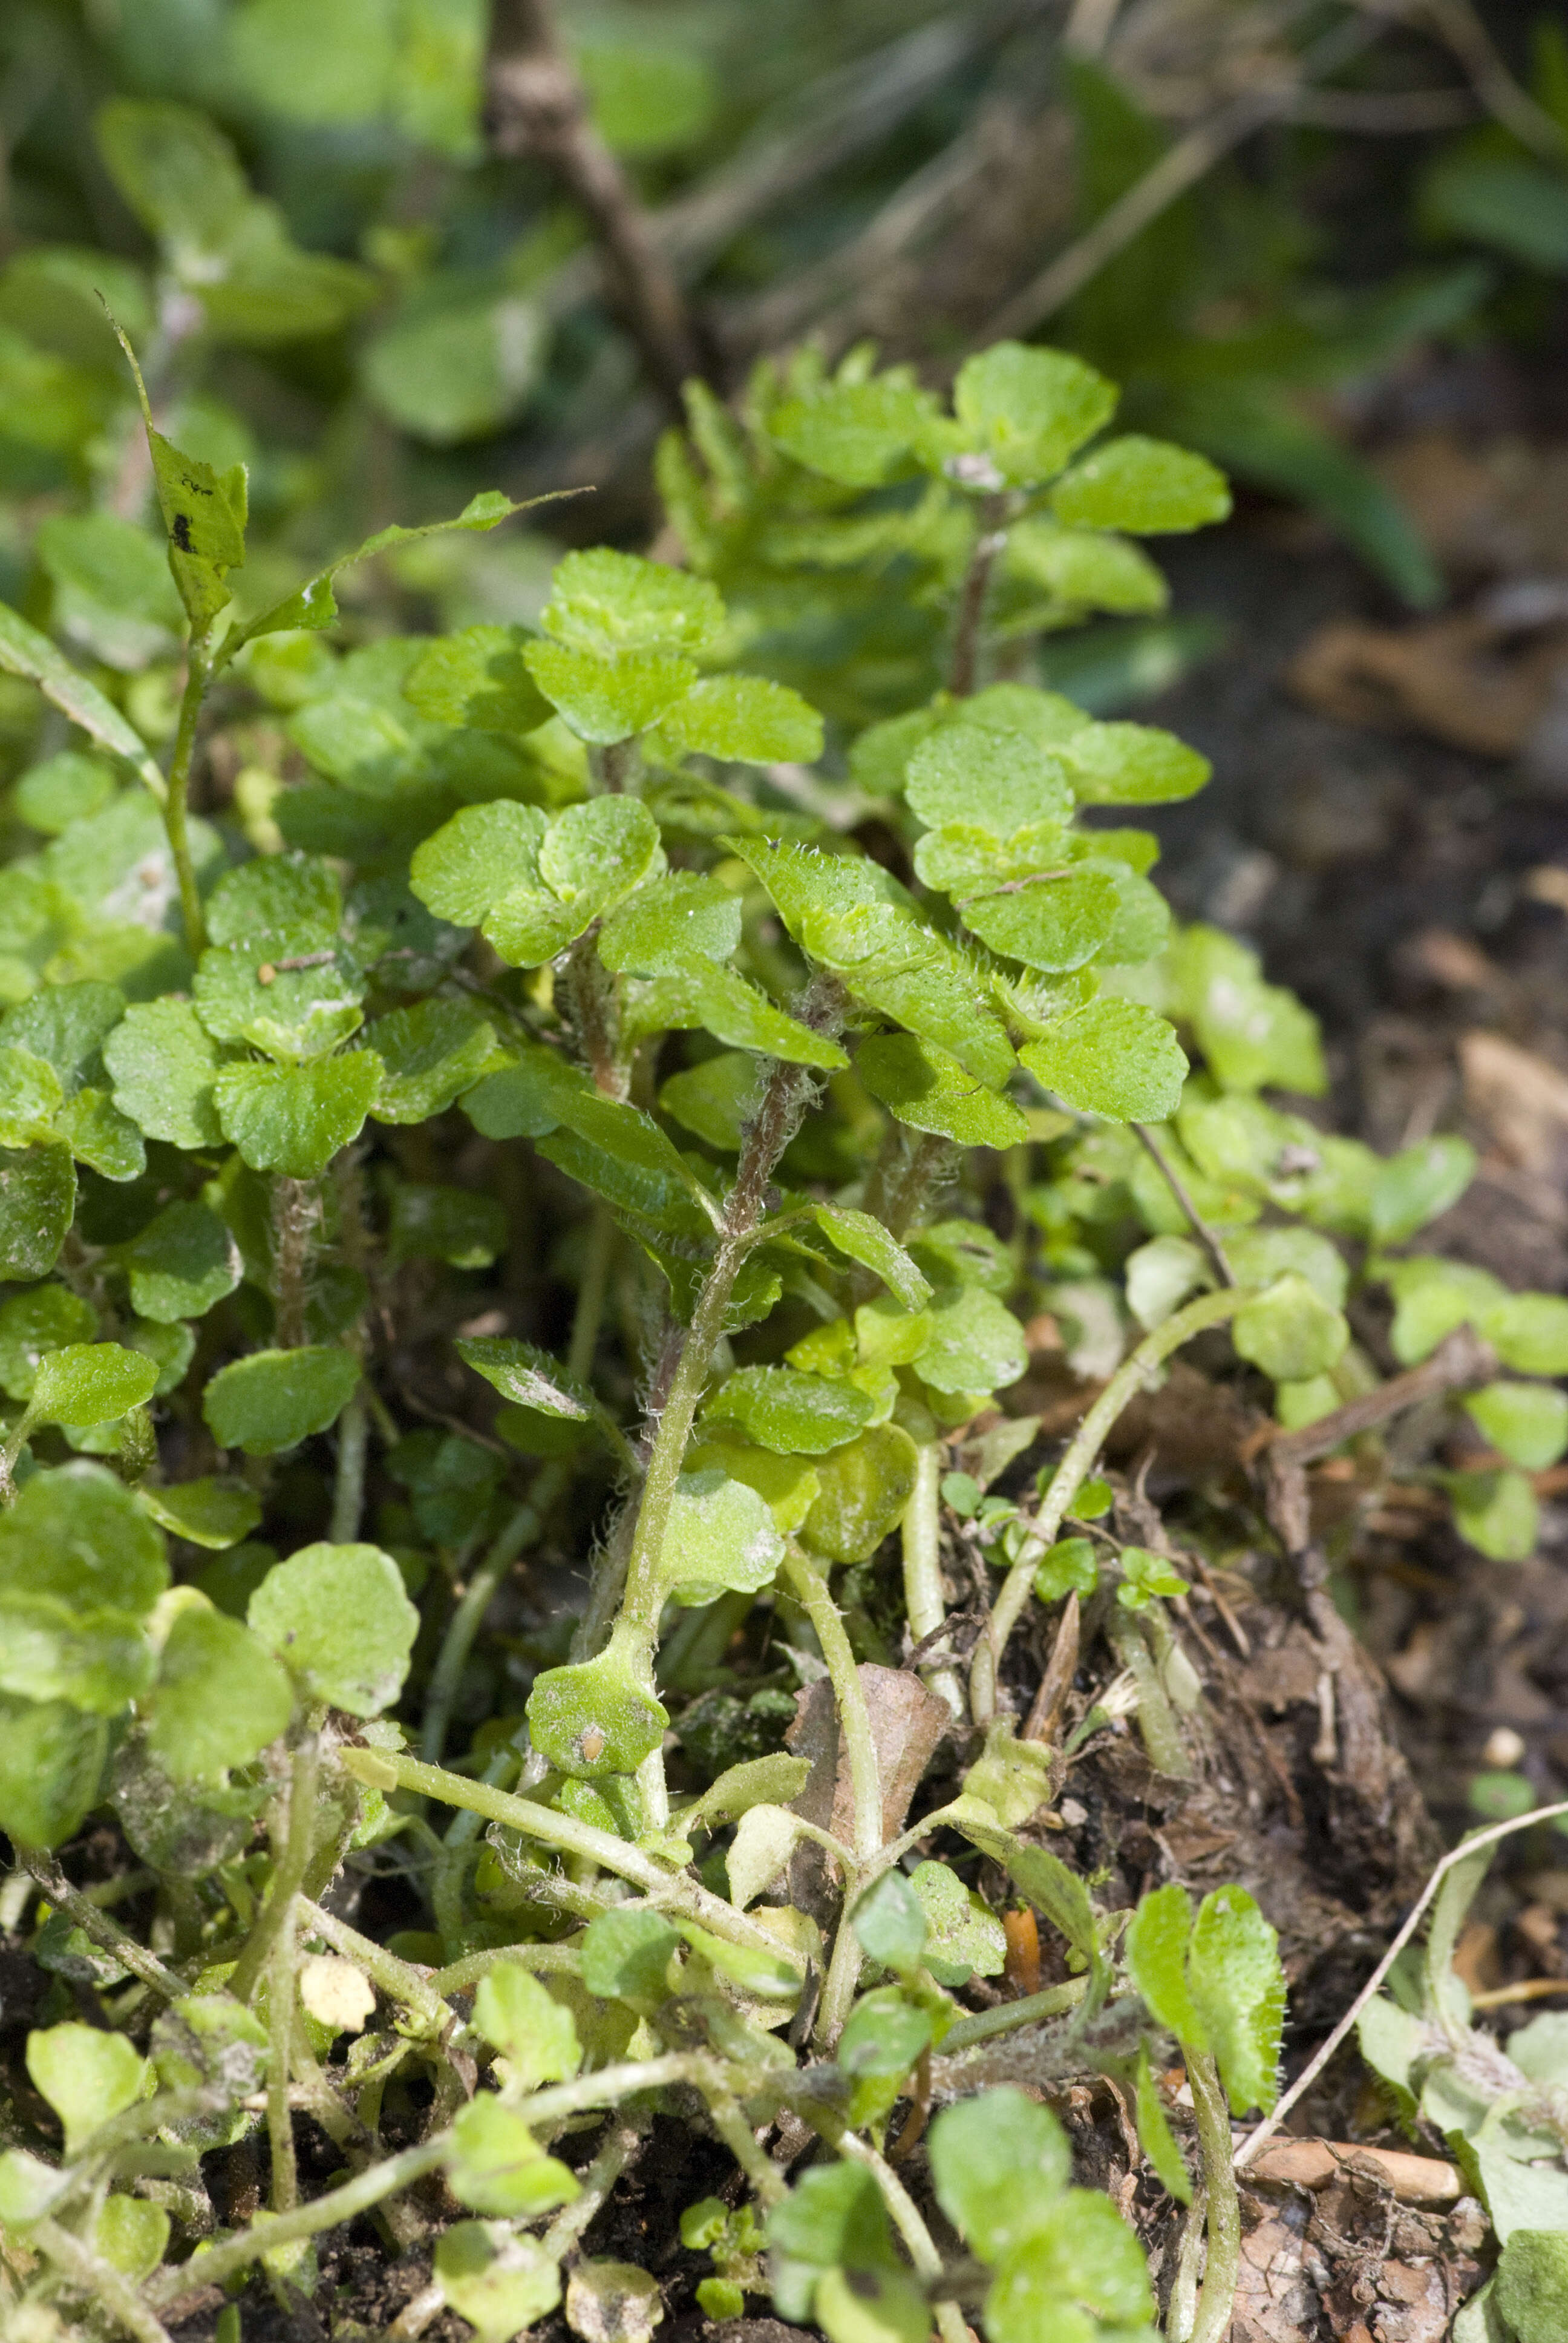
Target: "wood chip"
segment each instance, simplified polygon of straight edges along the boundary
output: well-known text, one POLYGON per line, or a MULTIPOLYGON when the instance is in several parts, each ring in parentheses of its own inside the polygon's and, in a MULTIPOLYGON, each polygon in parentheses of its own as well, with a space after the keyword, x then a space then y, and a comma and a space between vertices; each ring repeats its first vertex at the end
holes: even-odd
POLYGON ((1400 2201, 1416 2205, 1442 2205, 1455 2202, 1466 2192, 1462 2177, 1452 2163, 1403 2152, 1316 2139, 1293 2138, 1276 2141, 1262 2150, 1247 2169, 1251 2178, 1290 2183, 1316 2192, 1346 2171, 1364 2171, 1388 2187, 1400 2201))

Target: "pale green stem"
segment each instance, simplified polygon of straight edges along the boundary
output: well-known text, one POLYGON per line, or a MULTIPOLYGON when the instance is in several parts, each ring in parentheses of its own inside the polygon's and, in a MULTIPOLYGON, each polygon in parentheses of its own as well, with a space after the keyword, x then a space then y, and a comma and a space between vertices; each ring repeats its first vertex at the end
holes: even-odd
POLYGON ((843 1903, 813 2036, 819 2048, 830 2048, 846 2021, 860 1973, 862 1952, 848 1916, 869 1873, 879 1869, 882 1835, 881 1792, 876 1746, 863 1686, 841 1619, 824 1578, 792 1544, 788 1549, 781 1572, 816 1631, 834 1692, 854 1802, 854 1869, 845 1881, 843 1903))
POLYGON ((288 2086, 292 2064, 296 1966, 295 1897, 291 1891, 274 1936, 266 1966, 269 2047, 266 2089, 266 2118, 271 2156, 272 2210, 278 2215, 292 2210, 297 2200, 297 2175, 288 2086))
POLYGON ((187 808, 191 765, 197 725, 212 670, 206 639, 194 637, 188 648, 186 674, 163 810, 166 835, 178 881, 186 945, 193 960, 200 955, 206 942, 204 917, 189 847, 187 808))
POLYGON ((307 1735, 295 1752, 288 1801, 286 1833, 281 1848, 275 1844, 275 1869, 267 1900, 242 1949, 226 1988, 238 2000, 247 2004, 255 1994, 278 1932, 290 1916, 294 1897, 303 1884, 313 1845, 319 1773, 319 1744, 314 1733, 307 1735))
POLYGON ((462 1674, 490 1603, 518 1554, 537 1541, 549 1514, 570 1477, 570 1466, 565 1459, 548 1463, 537 1476, 527 1499, 518 1504, 474 1572, 447 1625, 431 1678, 421 1732, 421 1755, 426 1763, 439 1764, 462 1674))
POLYGON ((1077 1977, 1029 1996, 959 2018, 942 2038, 940 2055, 945 2057, 1008 2032, 1063 2015, 1083 1999, 1088 1988, 1088 1977, 1077 1977))
POLYGON ((1139 1725, 1147 1756, 1157 1773, 1174 1778, 1191 1778, 1194 1767, 1184 1745, 1176 1715, 1161 1682, 1159 1670, 1138 1621, 1122 1606, 1114 1604, 1106 1620, 1106 1634, 1121 1664, 1130 1672, 1137 1686, 1139 1725))
POLYGON ((141 2298, 133 2283, 121 2271, 88 2248, 81 2239, 47 2217, 32 2224, 26 2232, 28 2243, 38 2246, 75 2288, 104 2309, 139 2343, 173 2343, 168 2332, 141 2298))
POLYGON ((444 1997, 446 1992, 458 1988, 440 1986, 412 1965, 404 1962, 307 1897, 300 1896, 297 1908, 305 1934, 320 1936, 342 1956, 355 1963, 387 1996, 417 2014, 423 2022, 437 2029, 456 2021, 456 2016, 444 1997))
POLYGON ((483 1948, 436 1972, 428 1982, 431 1990, 446 1995, 467 1991, 497 1966, 516 1964, 536 1974, 581 1975, 581 1952, 568 1946, 526 1940, 504 1946, 483 1948))
POLYGON ((161 2309, 225 2280, 270 2251, 321 2233, 364 2212, 439 2167, 447 2149, 445 2136, 408 2149, 373 2167, 343 2186, 177 2266, 166 2268, 146 2288, 146 2298, 161 2309))
POLYGON ((70 1884, 48 1854, 17 1845, 18 1859, 53 1906, 65 1912, 93 1942, 114 1956, 125 1968, 168 2001, 177 2000, 189 1992, 189 1986, 114 1921, 88 1896, 70 1884))
POLYGON ((1239 2195, 1232 2163, 1232 2142, 1225 2097, 1212 2055, 1181 2045, 1192 2098, 1208 2199, 1206 2266, 1191 2343, 1222 2343, 1230 2332, 1240 2267, 1241 2219, 1239 2195))
MULTIPOLYGON (((841 2155, 868 2167, 876 2178, 889 2213, 910 2257, 917 2276, 930 2288, 936 2288, 944 2276, 942 2258, 916 2205, 886 2159, 852 2132, 846 2131, 836 2143, 841 2155)), ((941 2343, 967 2343, 967 2325, 956 2301, 940 2298, 932 2304, 941 2343)))
POLYGON ((661 1904, 676 1906, 728 1941, 778 1954, 779 1942, 729 1905, 682 1874, 667 1869, 615 1835, 563 1813, 395 1753, 361 1749, 350 1745, 339 1750, 339 1761, 347 1771, 374 1786, 403 1788, 477 1814, 568 1855, 579 1855, 639 1887, 661 1904))
POLYGON ((704 2093, 714 2127, 741 2168, 763 2209, 768 2211, 789 2193, 785 2177, 754 2137, 742 2109, 729 2091, 716 2084, 707 2087, 704 2093))
POLYGON ((338 1422, 337 1466, 329 1534, 333 1544, 347 1544, 357 1542, 363 1513, 367 1430, 367 1413, 361 1387, 347 1401, 338 1422))
POLYGON ((542 2251, 552 2261, 559 2262, 574 2248, 608 2198, 644 2136, 635 2122, 617 2124, 581 2177, 578 2196, 559 2212, 539 2239, 542 2251))
MULTIPOLYGON (((915 1481, 901 1523, 901 1540, 906 1614, 911 1638, 917 1644, 941 1628, 947 1613, 940 1568, 940 1486, 942 1457, 941 1443, 933 1441, 918 1447, 915 1481)), ((922 1680, 941 1698, 956 1719, 964 1716, 965 1698, 958 1671, 950 1660, 920 1666, 922 1680)))
POLYGON ((1123 1362, 1087 1413, 1058 1466, 1029 1539, 1008 1574, 991 1616, 989 1630, 977 1643, 970 1679, 971 1713, 977 1724, 988 1725, 995 1715, 997 1679, 1007 1642, 1029 1598, 1036 1568, 1055 1538, 1079 1489, 1089 1475, 1113 1425, 1156 1367, 1194 1335, 1231 1317, 1246 1299, 1240 1292, 1231 1290, 1200 1295, 1151 1332, 1123 1362))

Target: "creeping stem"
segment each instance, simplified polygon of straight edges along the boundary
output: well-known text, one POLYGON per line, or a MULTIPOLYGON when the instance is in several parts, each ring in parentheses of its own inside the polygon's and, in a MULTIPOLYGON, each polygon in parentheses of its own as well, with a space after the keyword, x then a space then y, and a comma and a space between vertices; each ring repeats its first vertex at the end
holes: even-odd
POLYGON ((1231 2160, 1232 2144, 1225 2097, 1212 2055, 1183 2045, 1186 2070, 1191 2091, 1207 2193, 1207 2261, 1191 2343, 1221 2343, 1230 2331, 1240 2266, 1241 2222, 1239 2194, 1231 2160))
POLYGON ((307 1735, 295 1751, 288 1796, 286 1828, 281 1847, 275 1845, 275 1868, 268 1898, 243 1948, 226 1988, 240 2002, 248 2003, 256 1989, 280 1930, 291 1916, 294 1898, 303 1885, 312 1850, 319 1774, 319 1744, 314 1733, 307 1735))
POLYGON ((977 1724, 988 1724, 995 1714, 997 1677, 1006 1644, 1028 1599, 1036 1566, 1053 1542, 1079 1488, 1089 1474, 1111 1428, 1154 1368, 1197 1333, 1231 1319, 1246 1297, 1237 1290, 1230 1289, 1198 1296, 1149 1333, 1123 1362, 1085 1416, 1057 1468, 1030 1537, 1009 1573, 986 1633, 977 1645, 970 1674, 971 1711, 977 1724))
MULTIPOLYGON (((900 1525, 906 1614, 911 1639, 918 1644, 941 1629, 947 1613, 940 1564, 941 1444, 932 1440, 917 1449, 916 1478, 900 1525)), ((920 1675, 958 1719, 964 1715, 964 1696, 957 1671, 948 1661, 936 1665, 921 1665, 920 1675)))

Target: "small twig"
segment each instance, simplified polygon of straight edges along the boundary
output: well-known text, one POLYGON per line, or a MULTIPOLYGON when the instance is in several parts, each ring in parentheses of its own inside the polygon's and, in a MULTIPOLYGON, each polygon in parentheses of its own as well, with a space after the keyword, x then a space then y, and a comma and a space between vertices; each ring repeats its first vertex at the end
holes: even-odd
POLYGON ((1078 1593, 1069 1594, 1058 1627, 1050 1656, 1020 1735, 1025 1741, 1048 1742, 1077 1669, 1080 1650, 1081 1608, 1078 1593))
POLYGON ((591 222, 598 238, 614 299, 638 345, 650 377, 669 407, 678 414, 682 385, 699 370, 696 347, 678 279, 623 168, 592 125, 583 85, 558 41, 549 0, 494 0, 487 74, 488 134, 494 152, 506 157, 533 153, 548 162, 591 222))
POLYGON ((1202 1218, 1187 1187, 1148 1127, 1135 1121, 1129 1126, 1155 1163, 1206 1256, 1221 1286, 1234 1288, 1238 1282, 1219 1238, 1202 1218))
POLYGON ((960 592, 955 618, 949 686, 955 698, 971 697, 977 687, 983 618, 994 563, 1006 546, 1009 498, 1003 491, 987 496, 980 507, 978 533, 960 592))
POLYGON ((1561 164, 1568 140, 1555 119, 1527 93, 1513 76, 1470 0, 1357 0, 1357 4, 1372 15, 1397 22, 1419 23, 1423 17, 1451 49, 1484 107, 1523 144, 1552 162, 1561 164))
POLYGON ((1493 1351, 1466 1324, 1448 1334, 1426 1361, 1307 1425, 1292 1432, 1270 1431, 1265 1436, 1269 1467, 1302 1467, 1331 1453, 1334 1449, 1422 1401, 1484 1384, 1497 1375, 1499 1363, 1493 1351))
POLYGON ((1386 1978, 1400 1954, 1410 1942, 1448 1871, 1483 1848, 1515 1833, 1568 1814, 1568 1800, 1540 1808, 1472 1835, 1447 1854, 1434 1868, 1418 1899, 1375 1969, 1317 2053, 1264 2120, 1239 2146, 1231 2161, 1237 2169, 1243 2168, 1317 2079, 1386 1978))
POLYGON ((1472 2008, 1477 2009, 1496 2007, 1568 1993, 1568 1978, 1550 1978, 1537 1977, 1472 1995, 1472 2008))
POLYGON ((88 1938, 120 1962, 121 1966, 168 2001, 177 2000, 189 1993, 188 1984, 142 1946, 102 1910, 88 1896, 73 1886, 49 1855, 17 1845, 17 1862, 29 1873, 52 1906, 66 1913, 88 1938))

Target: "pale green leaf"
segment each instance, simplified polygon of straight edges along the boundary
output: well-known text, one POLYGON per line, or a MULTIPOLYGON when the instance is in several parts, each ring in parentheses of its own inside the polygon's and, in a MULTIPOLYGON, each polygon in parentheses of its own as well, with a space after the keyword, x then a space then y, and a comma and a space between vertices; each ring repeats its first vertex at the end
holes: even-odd
POLYGON ((371 1050, 357 1049, 342 1055, 286 1066, 251 1062, 234 1063, 219 1071, 213 1092, 223 1131, 252 1170, 278 1172, 297 1179, 317 1178, 338 1151, 357 1137, 382 1079, 381 1061, 371 1050))
POLYGON ((311 1696, 361 1717, 375 1716, 394 1702, 402 1687, 420 1616, 407 1598, 397 1565, 381 1550, 370 1544, 317 1543, 274 1566, 250 1598, 246 1624, 264 1646, 279 1655, 311 1696))
POLYGON ((1003 482, 1024 486, 1052 478, 1082 444, 1109 421, 1117 403, 1117 389, 1090 366, 1064 352, 1003 341, 966 360, 954 385, 954 409, 972 448, 990 457, 1003 482))
POLYGON ((1111 996, 1102 996, 1055 1022, 1043 1038, 1025 1044, 1020 1052, 1023 1062, 1042 1086, 1071 1106, 1117 1121, 1164 1121, 1178 1104, 1189 1063, 1169 1023, 1141 1004, 1111 996))
POLYGON ((602 651, 564 642, 534 640, 524 654, 529 673, 540 690, 578 737, 592 743, 610 744, 631 738, 654 724, 686 694, 698 679, 693 662, 673 652, 635 649, 602 651))
POLYGON ((754 1443, 781 1455, 821 1455, 850 1440, 869 1422, 875 1411, 871 1401, 852 1384, 781 1367, 751 1367, 739 1370, 729 1377, 706 1404, 705 1418, 714 1423, 734 1423, 754 1443))
POLYGON ((1190 530, 1227 518, 1231 503, 1223 475, 1203 457, 1170 444, 1135 434, 1105 442, 1057 483, 1050 498, 1053 513, 1070 525, 1146 534, 1190 530))
POLYGON ((203 1402, 203 1417, 219 1447, 238 1447, 253 1456, 276 1453, 332 1425, 359 1382, 359 1364, 350 1351, 325 1345, 255 1353, 221 1369, 207 1384, 203 1402))
POLYGON ((165 1643, 151 1701, 149 1745, 155 1758, 173 1782, 185 1783, 222 1774, 229 1767, 246 1765, 286 1728, 294 1707, 288 1675, 245 1627, 218 1612, 203 1608, 180 1611, 165 1643))

